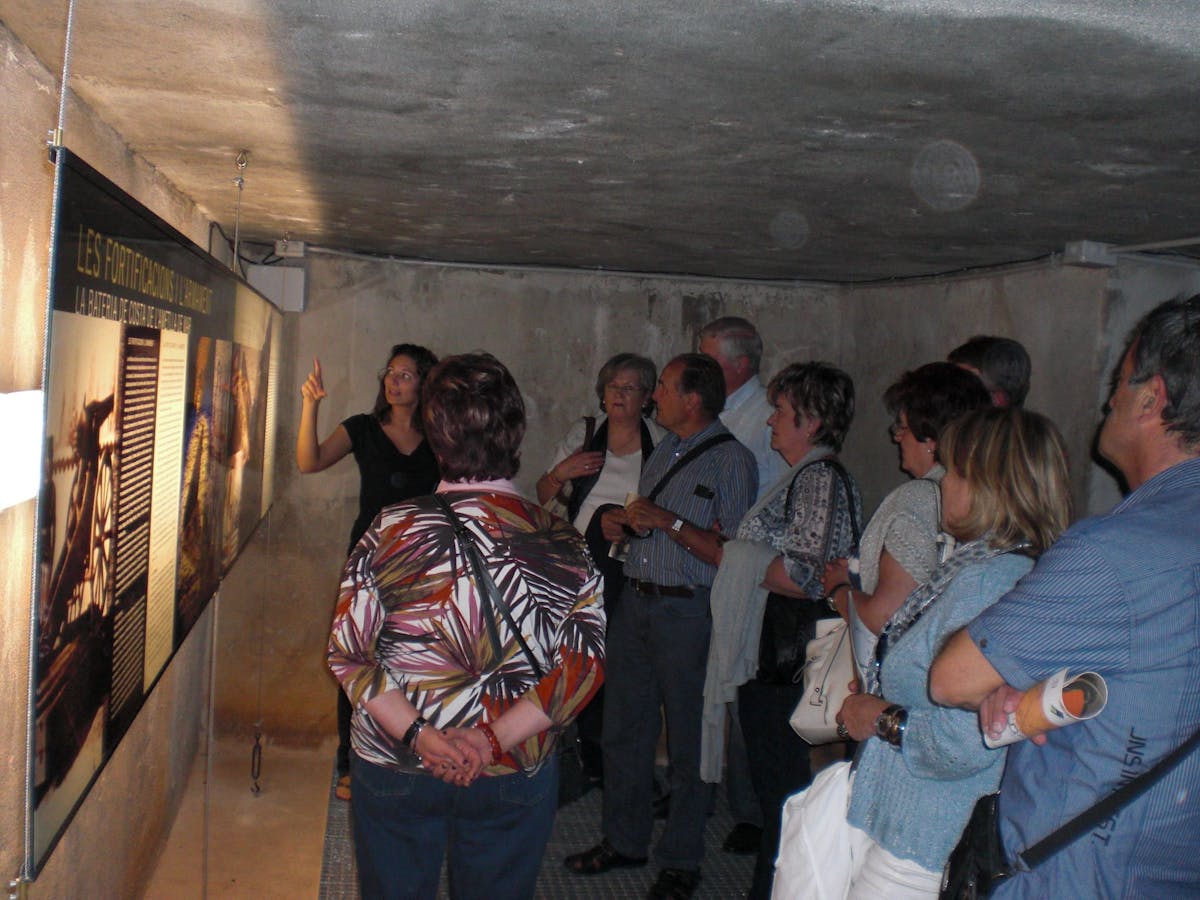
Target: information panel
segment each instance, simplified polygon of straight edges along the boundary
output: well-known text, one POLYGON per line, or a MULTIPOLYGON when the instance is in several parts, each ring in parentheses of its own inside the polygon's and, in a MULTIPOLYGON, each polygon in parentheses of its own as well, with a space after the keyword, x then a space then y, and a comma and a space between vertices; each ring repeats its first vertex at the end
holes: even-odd
POLYGON ((52 263, 43 487, 40 502, 32 808, 34 872, 39 871, 101 769, 131 724, 170 658, 192 628, 271 502, 266 426, 271 423, 281 315, 268 301, 181 234, 68 151, 59 149, 57 225, 52 263))

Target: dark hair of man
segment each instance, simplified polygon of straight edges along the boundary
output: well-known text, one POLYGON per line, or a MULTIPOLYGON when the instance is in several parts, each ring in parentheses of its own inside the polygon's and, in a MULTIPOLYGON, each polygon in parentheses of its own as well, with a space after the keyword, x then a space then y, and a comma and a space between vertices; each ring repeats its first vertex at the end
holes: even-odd
POLYGON ((903 411, 910 432, 918 441, 937 440, 942 429, 951 421, 971 411, 990 408, 993 400, 979 377, 951 362, 933 362, 905 373, 884 392, 884 403, 892 417, 897 420, 903 411))
POLYGON ((729 361, 745 356, 749 361, 751 370, 755 374, 759 373, 763 349, 762 339, 754 325, 742 317, 727 316, 712 320, 699 331, 698 340, 702 341, 708 338, 716 338, 719 342, 723 354, 729 361))
POLYGON ((1131 383, 1142 383, 1156 375, 1161 376, 1166 387, 1167 401, 1162 412, 1162 418, 1168 432, 1176 434, 1182 447, 1189 451, 1200 450, 1200 293, 1185 299, 1176 299, 1163 303, 1147 314, 1135 327, 1127 345, 1131 350, 1131 383))
POLYGON ((679 362, 683 364, 679 380, 679 389, 681 394, 697 394, 701 402, 701 407, 709 420, 716 419, 724 409, 725 399, 725 380, 721 367, 712 357, 698 353, 686 353, 673 358, 669 364, 679 362))
POLYGON ((768 395, 773 403, 781 395, 788 400, 796 414, 795 424, 799 425, 801 415, 820 420, 821 426, 812 438, 815 444, 830 446, 836 452, 840 450, 855 412, 855 393, 852 378, 839 368, 823 361, 789 365, 774 375, 767 388, 768 395))
MULTIPOLYGON (((387 360, 388 366, 396 356, 404 355, 412 359, 417 368, 419 387, 422 386, 429 372, 438 362, 437 357, 424 346, 406 343, 393 345, 387 360)), ((387 422, 390 416, 391 408, 386 397, 386 368, 379 378, 379 388, 372 414, 382 422, 387 422)), ((414 415, 413 426, 421 430, 420 400, 418 400, 418 407, 414 415)))
POLYGON ((1017 406, 1022 405, 1029 389, 1031 373, 1031 361, 1025 348, 1018 342, 1009 338, 996 336, 976 335, 950 353, 947 358, 949 362, 971 366, 980 372, 980 377, 988 389, 1003 391, 1010 405, 1017 406))
POLYGON ((621 373, 628 372, 635 376, 638 384, 646 395, 643 400, 643 414, 647 415, 653 411, 653 402, 648 395, 654 390, 657 379, 657 371, 653 362, 645 357, 630 353, 619 353, 607 360, 598 373, 595 385, 596 393, 601 405, 601 409, 604 409, 606 387, 621 373))
POLYGON ((424 385, 423 410, 426 437, 439 464, 442 477, 449 481, 478 481, 513 477, 519 469, 520 447, 526 427, 525 406, 515 380, 504 365, 486 352, 447 357, 431 371, 424 385))

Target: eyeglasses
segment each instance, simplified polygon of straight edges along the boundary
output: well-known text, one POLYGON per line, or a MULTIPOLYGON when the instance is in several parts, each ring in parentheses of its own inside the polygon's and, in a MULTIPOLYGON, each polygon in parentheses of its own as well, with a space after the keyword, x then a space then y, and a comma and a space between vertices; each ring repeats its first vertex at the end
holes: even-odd
POLYGON ((387 379, 398 379, 402 381, 412 381, 416 379, 416 375, 408 370, 387 367, 378 374, 381 381, 387 379))
POLYGON ((898 440, 903 433, 907 433, 911 430, 907 425, 899 422, 895 422, 888 426, 889 435, 894 440, 898 440))
POLYGON ((607 383, 604 389, 606 393, 620 394, 626 396, 644 392, 644 390, 640 385, 626 384, 618 384, 614 382, 607 383))

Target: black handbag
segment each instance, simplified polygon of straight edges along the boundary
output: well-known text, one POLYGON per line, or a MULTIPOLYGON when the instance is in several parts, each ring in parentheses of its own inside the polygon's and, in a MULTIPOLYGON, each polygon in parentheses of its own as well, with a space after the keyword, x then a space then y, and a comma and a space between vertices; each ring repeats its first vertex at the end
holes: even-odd
MULTIPOLYGON (((823 602, 795 598, 772 592, 767 595, 759 644, 757 682, 769 684, 797 684, 802 681, 808 643, 815 635, 815 622, 830 615, 823 602)), ((853 493, 849 476, 836 459, 826 458, 808 464, 798 470, 789 486, 785 504, 785 521, 791 521, 793 493, 796 481, 808 466, 824 464, 831 465, 841 480, 848 499, 853 541, 852 552, 856 552, 862 536, 854 508, 853 493)))
POLYGON ((996 886, 1009 877, 1031 870, 1103 822, 1109 819, 1160 780, 1200 743, 1200 729, 1149 769, 1103 798, 1033 845, 1017 853, 1013 866, 1006 862, 999 833, 998 792, 979 799, 959 841, 951 853, 944 870, 939 900, 975 900, 987 897, 996 886))
POLYGON ((998 825, 998 792, 979 797, 960 839, 948 858, 939 895, 940 900, 975 900, 989 896, 991 890, 1010 874, 1003 852, 998 825))

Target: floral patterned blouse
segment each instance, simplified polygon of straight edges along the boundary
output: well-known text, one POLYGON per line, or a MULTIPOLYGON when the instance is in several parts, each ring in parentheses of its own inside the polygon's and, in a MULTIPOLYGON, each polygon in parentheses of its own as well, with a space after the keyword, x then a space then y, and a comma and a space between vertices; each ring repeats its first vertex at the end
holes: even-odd
POLYGON ((400 689, 429 722, 439 728, 493 721, 522 697, 529 699, 553 721, 552 727, 511 749, 487 774, 497 775, 536 769, 552 750, 558 732, 574 718, 603 682, 605 620, 601 576, 594 568, 579 534, 567 523, 514 493, 466 490, 444 494, 475 539, 488 570, 511 610, 513 619, 544 673, 540 680, 500 612, 495 613, 501 651, 498 657, 482 614, 479 593, 444 512, 430 496, 385 508, 352 552, 345 567, 328 650, 328 663, 353 704, 352 747, 359 757, 371 763, 408 772, 422 772, 416 757, 375 723, 363 705, 381 693, 400 689))

